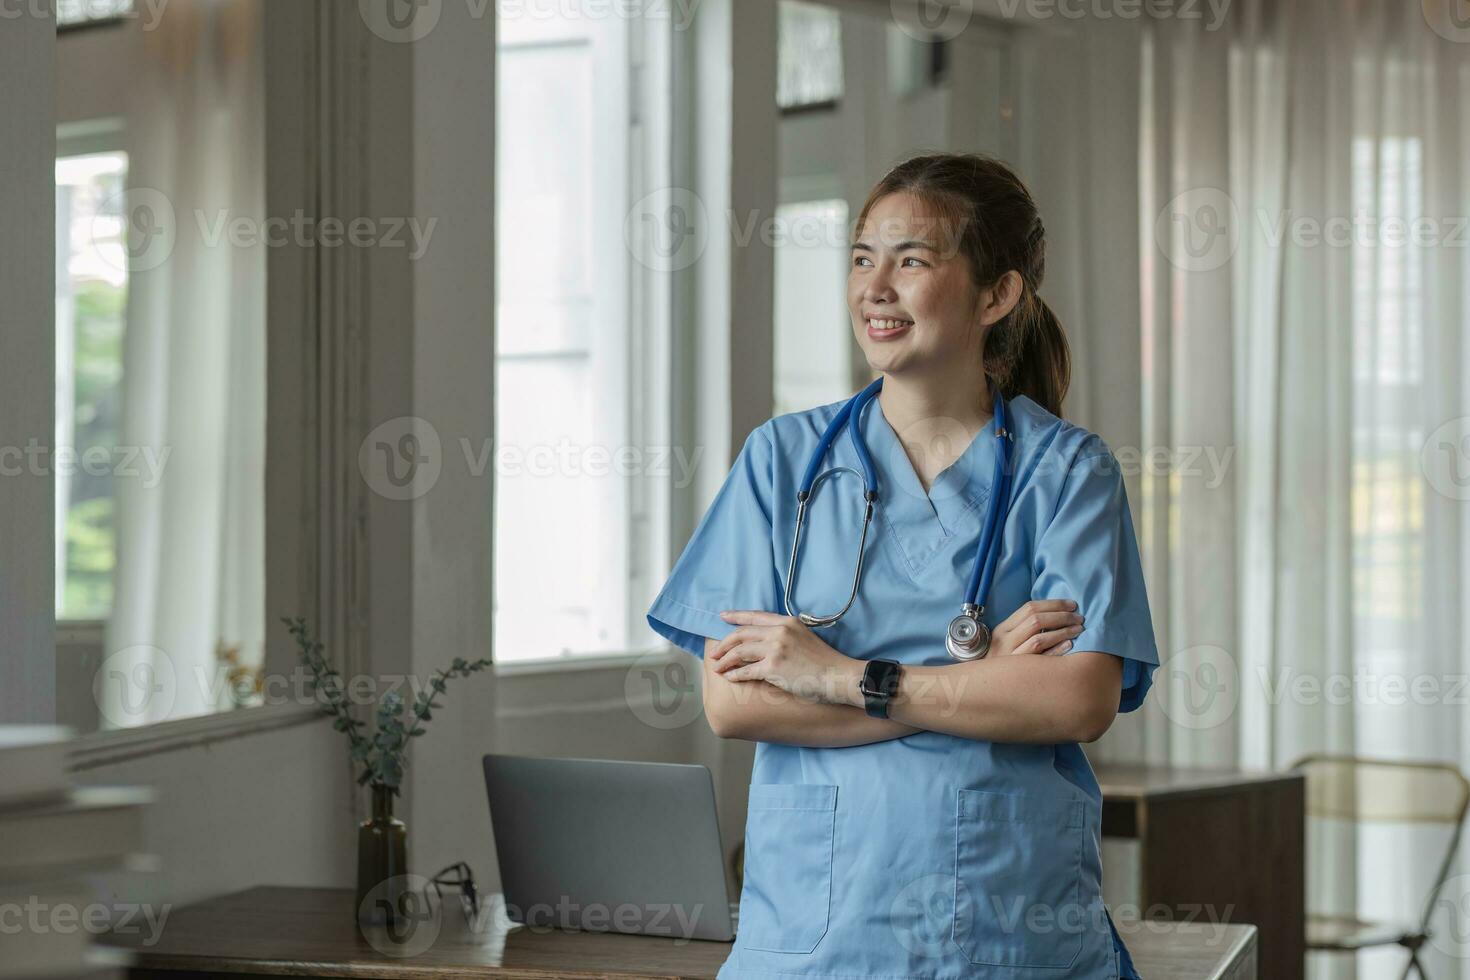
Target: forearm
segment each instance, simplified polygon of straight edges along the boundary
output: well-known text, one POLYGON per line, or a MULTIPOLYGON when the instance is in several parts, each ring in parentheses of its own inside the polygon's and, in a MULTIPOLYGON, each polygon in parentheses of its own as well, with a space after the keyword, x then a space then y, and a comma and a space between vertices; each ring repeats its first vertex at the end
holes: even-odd
MULTIPOLYGON (((1081 652, 1063 656, 1002 656, 943 666, 904 666, 897 694, 889 704, 889 719, 916 728, 991 742, 1050 743, 1096 740, 1104 732, 1114 717, 1121 687, 1121 660, 1108 654, 1081 652)), ((850 705, 859 702, 861 695, 847 692, 846 682, 833 686, 850 705)), ((861 677, 862 662, 846 669, 856 677, 861 677)))
POLYGON ((840 747, 860 745, 902 737, 920 730, 897 720, 869 717, 862 708, 847 704, 819 703, 799 698, 764 681, 746 681, 738 683, 720 682, 724 685, 716 699, 705 703, 712 728, 722 737, 813 747, 840 747))

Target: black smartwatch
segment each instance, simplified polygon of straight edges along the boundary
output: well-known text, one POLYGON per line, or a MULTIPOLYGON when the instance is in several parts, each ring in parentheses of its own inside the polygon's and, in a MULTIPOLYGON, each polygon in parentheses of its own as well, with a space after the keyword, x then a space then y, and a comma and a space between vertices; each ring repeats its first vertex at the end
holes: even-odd
POLYGON ((882 659, 868 660, 862 679, 859 684, 859 690, 863 694, 866 714, 876 718, 887 718, 890 702, 897 692, 901 674, 901 666, 897 661, 882 659))

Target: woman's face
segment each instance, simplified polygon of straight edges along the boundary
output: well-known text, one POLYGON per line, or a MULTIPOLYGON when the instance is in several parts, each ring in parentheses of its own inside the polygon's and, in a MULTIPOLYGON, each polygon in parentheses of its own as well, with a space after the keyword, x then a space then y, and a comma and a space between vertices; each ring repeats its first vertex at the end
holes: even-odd
POLYGON ((949 243, 959 239, 959 229, 946 227, 947 221, 933 213, 921 199, 907 192, 896 192, 880 198, 870 210, 862 227, 858 229, 851 252, 847 296, 853 331, 871 367, 886 374, 906 372, 923 373, 935 367, 952 366, 954 358, 969 358, 977 367, 980 363, 988 320, 981 305, 982 293, 973 283, 968 260, 949 243))

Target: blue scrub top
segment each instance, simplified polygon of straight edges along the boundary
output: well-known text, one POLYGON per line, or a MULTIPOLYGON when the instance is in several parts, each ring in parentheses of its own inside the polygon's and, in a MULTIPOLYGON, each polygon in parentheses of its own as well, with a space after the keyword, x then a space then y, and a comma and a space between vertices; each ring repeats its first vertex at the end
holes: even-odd
MULTIPOLYGON (((867 745, 829 748, 757 742, 747 818, 743 885, 736 942, 718 980, 776 980, 782 974, 838 978, 1138 977, 1101 899, 1100 789, 1080 745, 981 742, 930 730, 867 745)), ((1012 501, 984 622, 993 627, 1029 599, 1074 599, 1086 621, 1071 650, 1109 652, 1124 659, 1120 712, 1142 704, 1159 661, 1133 525, 1117 460, 1100 437, 1053 415, 1024 395, 1007 401, 1014 436, 1012 501)), ((954 667, 943 641, 975 559, 997 447, 994 418, 926 492, 876 399, 863 412, 863 430, 877 474, 879 497, 857 598, 842 620, 817 635, 848 657, 954 667)), ((736 628, 719 617, 721 610, 758 609, 781 614, 798 485, 820 435, 843 402, 773 418, 753 431, 647 615, 652 629, 701 659, 706 637, 721 639, 736 628)), ((818 483, 809 507, 792 604, 801 611, 830 615, 847 601, 863 509, 861 477, 844 471, 818 483)), ((822 466, 861 467, 845 429, 822 466)))

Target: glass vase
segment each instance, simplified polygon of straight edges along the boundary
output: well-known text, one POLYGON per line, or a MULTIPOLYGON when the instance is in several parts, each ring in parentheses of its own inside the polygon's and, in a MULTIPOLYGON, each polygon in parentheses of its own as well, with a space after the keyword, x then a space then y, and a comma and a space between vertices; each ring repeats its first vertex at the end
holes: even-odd
POLYGON ((390 786, 376 783, 372 785, 372 816, 359 826, 356 904, 358 921, 363 924, 395 926, 405 913, 404 896, 410 889, 407 868, 407 832, 405 824, 393 816, 394 791, 390 786))

